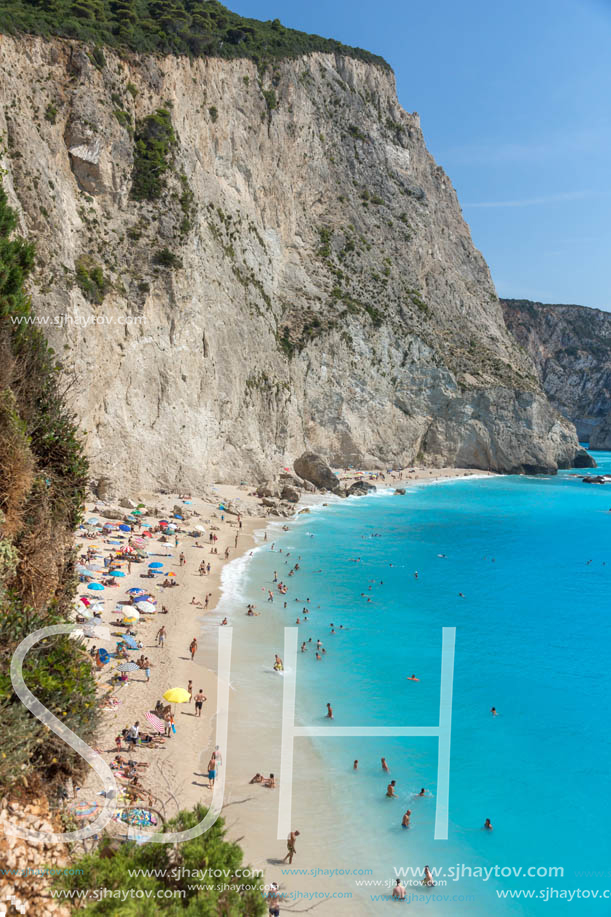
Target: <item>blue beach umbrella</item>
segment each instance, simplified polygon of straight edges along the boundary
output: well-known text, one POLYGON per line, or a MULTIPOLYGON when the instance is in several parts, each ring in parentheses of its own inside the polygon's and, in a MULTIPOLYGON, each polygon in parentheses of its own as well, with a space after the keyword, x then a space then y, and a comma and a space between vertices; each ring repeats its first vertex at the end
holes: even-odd
POLYGON ((120 530, 127 532, 131 531, 131 527, 128 525, 124 524, 120 524, 119 527, 120 530))
POLYGON ((102 584, 98 583, 90 583, 87 588, 91 591, 103 591, 105 587, 102 584))
POLYGON ((125 635, 127 636, 121 638, 123 642, 127 645, 129 649, 139 649, 138 644, 134 638, 129 635, 125 635))
POLYGON ((128 588, 127 593, 133 595, 144 595, 146 591, 138 587, 133 587, 129 589, 128 588))
POLYGON ((125 577, 126 574, 122 571, 118 570, 113 570, 115 571, 110 571, 110 576, 115 577, 125 577))
POLYGON ((163 567, 163 563, 159 562, 153 562, 148 565, 150 569, 151 568, 161 568, 163 567))

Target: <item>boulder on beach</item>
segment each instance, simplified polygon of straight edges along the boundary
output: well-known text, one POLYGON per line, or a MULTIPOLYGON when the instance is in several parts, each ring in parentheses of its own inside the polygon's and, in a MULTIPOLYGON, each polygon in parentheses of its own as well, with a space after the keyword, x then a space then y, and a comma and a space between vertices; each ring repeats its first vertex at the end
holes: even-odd
POLYGON ((281 499, 291 503, 296 503, 299 501, 300 497, 299 491, 294 487, 289 485, 285 485, 282 489, 281 494, 281 499))
POLYGON ((311 452, 304 452, 294 463, 294 468, 295 472, 298 476, 311 483, 321 490, 328 490, 334 492, 339 490, 340 485, 338 480, 325 460, 318 454, 311 452))
POLYGON ((370 493, 376 492, 377 489, 375 485, 363 480, 358 480, 352 484, 349 488, 346 489, 346 496, 359 495, 366 495, 370 493))

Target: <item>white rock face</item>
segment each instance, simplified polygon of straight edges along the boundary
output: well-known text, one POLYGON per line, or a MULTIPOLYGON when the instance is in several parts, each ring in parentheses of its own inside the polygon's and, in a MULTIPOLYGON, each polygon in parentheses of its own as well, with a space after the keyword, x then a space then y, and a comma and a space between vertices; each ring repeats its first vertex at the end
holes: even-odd
POLYGON ((392 73, 354 59, 318 54, 280 64, 261 78, 251 61, 119 58, 107 51, 104 70, 96 69, 78 42, 1 38, 1 132, 8 140, 6 187, 22 217, 22 230, 36 242, 40 261, 31 293, 37 315, 50 320, 46 333, 74 376, 73 403, 84 425, 94 474, 122 482, 121 489, 198 487, 208 480, 266 480, 306 450, 322 453, 332 464, 404 465, 417 459, 498 470, 548 470, 571 464, 579 451, 573 427, 549 408, 529 361, 507 333, 486 264, 473 245, 450 182, 426 150, 417 118, 398 106, 392 73), (159 201, 137 202, 131 198, 135 125, 161 108, 168 108, 177 137, 159 201), (83 264, 90 277, 99 266, 105 289, 83 283, 83 264), (154 263, 163 248, 174 257, 168 267, 154 263))

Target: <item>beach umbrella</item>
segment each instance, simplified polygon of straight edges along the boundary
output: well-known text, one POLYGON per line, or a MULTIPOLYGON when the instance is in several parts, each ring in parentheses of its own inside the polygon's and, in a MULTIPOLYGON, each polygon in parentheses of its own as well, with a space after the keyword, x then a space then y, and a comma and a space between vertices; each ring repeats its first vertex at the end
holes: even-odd
POLYGON ((135 650, 139 648, 136 640, 130 635, 125 635, 127 636, 121 638, 122 642, 127 645, 128 648, 135 650))
POLYGON ((135 595, 144 595, 146 591, 139 587, 133 587, 127 590, 126 590, 128 594, 135 595))
POLYGON ((167 576, 170 577, 176 577, 176 573, 174 572, 168 572, 167 576))
POLYGON ((151 538, 152 536, 152 532, 150 531, 146 531, 141 534, 145 537, 147 537, 151 538))
POLYGON ((75 817, 80 819, 89 817, 97 813, 101 808, 100 804, 96 802, 89 803, 84 802, 71 805, 70 810, 75 817))
POLYGON ((168 520, 167 520, 163 519, 165 520, 160 520, 159 524, 160 526, 167 525, 169 524, 168 520))
POLYGON ((127 624, 135 623, 139 620, 140 616, 139 612, 135 609, 130 609, 129 611, 125 611, 123 622, 127 624))
POLYGON ((125 577, 126 575, 123 571, 119 570, 112 570, 114 571, 110 571, 110 576, 115 577, 125 577))
POLYGON ((76 572, 81 575, 91 575, 91 571, 88 568, 81 564, 76 565, 76 572))
POLYGON ((104 609, 103 601, 97 600, 96 600, 93 605, 90 606, 91 610, 95 612, 102 612, 104 609))
POLYGON ((172 524, 168 524, 165 529, 169 532, 173 532, 176 530, 176 526, 172 524))
POLYGON ((139 516, 143 514, 142 513, 140 509, 136 509, 132 511, 131 515, 135 516, 139 516))
POLYGON ((145 504, 141 502, 137 504, 137 508, 140 509, 144 508, 145 506, 145 504))
POLYGON ((161 719, 157 717, 154 713, 149 711, 145 713, 145 717, 154 730, 155 730, 161 734, 165 731, 165 726, 161 719))
POLYGON ((90 619, 93 618, 93 611, 92 607, 88 607, 86 608, 80 612, 82 616, 86 619, 90 619))
POLYGON ((118 671, 123 672, 129 672, 136 671, 140 667, 134 662, 124 662, 118 666, 118 671))
POLYGON ((163 567, 163 563, 159 562, 153 562, 148 565, 150 569, 151 568, 161 568, 163 567))
POLYGON ((105 587, 102 584, 93 582, 95 583, 90 583, 87 588, 91 591, 103 591, 105 587))
POLYGON ((138 611, 144 613, 148 614, 155 613, 156 610, 154 605, 147 601, 142 601, 137 603, 138 611))
POLYGON ((80 602, 82 602, 85 606, 89 606, 91 603, 88 597, 86 596, 81 596, 80 598, 80 602))
POLYGON ((92 517, 85 523, 88 525, 94 525, 98 524, 99 521, 97 517, 92 517))
POLYGON ((190 695, 188 691, 180 686, 175 688, 169 689, 162 695, 164 699, 171 703, 184 703, 190 701, 190 695))
POLYGON ((194 529, 203 533, 206 531, 204 526, 199 524, 194 526, 194 529))
POLYGON ((131 531, 131 526, 128 525, 123 523, 119 525, 119 529, 122 531, 128 532, 131 531))
POLYGON ((152 527, 151 524, 144 522, 142 522, 141 525, 144 528, 150 528, 152 527))

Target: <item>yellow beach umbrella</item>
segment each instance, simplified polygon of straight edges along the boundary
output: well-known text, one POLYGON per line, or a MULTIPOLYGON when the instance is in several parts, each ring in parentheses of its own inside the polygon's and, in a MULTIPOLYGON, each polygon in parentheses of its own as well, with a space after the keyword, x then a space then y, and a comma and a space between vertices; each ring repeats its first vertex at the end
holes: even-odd
POLYGON ((139 612, 135 609, 127 612, 126 613, 123 618, 123 622, 128 624, 135 623, 139 620, 140 616, 139 612))
POLYGON ((180 686, 175 688, 169 689, 162 695, 164 699, 171 703, 184 703, 190 701, 190 696, 188 691, 180 686))

